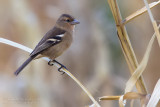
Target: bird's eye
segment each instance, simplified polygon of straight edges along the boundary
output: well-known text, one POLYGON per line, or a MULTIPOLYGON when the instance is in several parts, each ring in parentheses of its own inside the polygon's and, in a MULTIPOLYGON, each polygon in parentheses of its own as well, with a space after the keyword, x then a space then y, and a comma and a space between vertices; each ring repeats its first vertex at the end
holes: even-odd
POLYGON ((65 21, 70 22, 70 20, 68 19, 65 21))

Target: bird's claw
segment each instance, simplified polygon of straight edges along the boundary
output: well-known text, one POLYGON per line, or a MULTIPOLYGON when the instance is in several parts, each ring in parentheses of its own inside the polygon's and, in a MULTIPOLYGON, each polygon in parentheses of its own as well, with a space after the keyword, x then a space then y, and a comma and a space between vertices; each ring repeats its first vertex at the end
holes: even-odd
POLYGON ((54 61, 50 60, 48 63, 49 66, 53 66, 54 65, 54 61))
POLYGON ((62 75, 66 73, 65 72, 61 70, 63 69, 63 68, 67 70, 67 68, 63 65, 60 66, 62 67, 58 68, 59 73, 60 72, 62 72, 62 75))
POLYGON ((62 75, 66 73, 65 72, 61 70, 64 68, 67 69, 64 65, 61 65, 60 69, 59 67, 58 70, 60 72, 62 72, 62 75))
POLYGON ((68 70, 66 67, 57 61, 55 60, 50 60, 48 63, 49 66, 53 66, 55 61, 57 63, 62 67, 58 68, 59 73, 60 72, 62 72, 62 75, 66 73, 61 69, 65 68, 64 69, 68 70))

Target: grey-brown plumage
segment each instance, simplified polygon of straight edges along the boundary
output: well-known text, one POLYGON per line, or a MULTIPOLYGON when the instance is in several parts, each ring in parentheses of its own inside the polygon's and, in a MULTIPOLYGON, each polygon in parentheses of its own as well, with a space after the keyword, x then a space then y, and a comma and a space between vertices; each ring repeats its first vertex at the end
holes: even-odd
POLYGON ((68 49, 72 42, 72 36, 75 25, 80 23, 75 19, 75 18, 70 15, 66 14, 62 14, 57 21, 55 26, 50 30, 48 31, 37 45, 30 55, 30 57, 19 67, 15 73, 15 75, 18 75, 24 68, 27 65, 34 59, 40 58, 43 57, 48 57, 52 60, 53 60, 59 56, 67 49, 68 49))

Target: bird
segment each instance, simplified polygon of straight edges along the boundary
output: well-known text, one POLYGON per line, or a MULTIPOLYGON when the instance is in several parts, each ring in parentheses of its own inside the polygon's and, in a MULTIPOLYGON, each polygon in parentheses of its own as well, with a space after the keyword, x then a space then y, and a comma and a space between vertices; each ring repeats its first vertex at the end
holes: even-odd
POLYGON ((41 58, 42 57, 47 57, 51 60, 48 63, 48 65, 52 66, 53 64, 54 61, 62 66, 57 70, 61 72, 61 68, 66 68, 66 67, 54 59, 56 58, 63 54, 70 46, 73 40, 73 34, 75 26, 76 25, 80 23, 80 22, 71 15, 67 14, 62 14, 58 19, 55 24, 53 28, 52 28, 47 32, 36 46, 32 52, 30 54, 28 59, 18 68, 14 74, 17 76, 32 60, 41 58))

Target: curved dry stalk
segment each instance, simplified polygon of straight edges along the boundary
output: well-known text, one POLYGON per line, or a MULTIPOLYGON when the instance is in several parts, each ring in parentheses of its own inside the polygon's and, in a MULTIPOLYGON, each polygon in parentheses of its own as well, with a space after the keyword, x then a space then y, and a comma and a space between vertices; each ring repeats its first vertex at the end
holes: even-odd
MULTIPOLYGON (((156 34, 154 33, 151 39, 152 40, 150 40, 145 53, 143 58, 141 62, 135 71, 130 78, 126 84, 125 93, 127 93, 131 91, 132 91, 133 88, 136 82, 140 76, 141 76, 147 65, 150 54, 154 40, 156 36, 156 34)), ((121 106, 122 107, 123 107, 123 102, 124 96, 121 96, 119 102, 119 103, 121 106)), ((143 105, 145 105, 144 103, 143 105)))
MULTIPOLYGON (((101 107, 91 94, 80 82, 80 81, 73 76, 69 71, 63 68, 61 69, 76 82, 88 96, 92 101, 96 107, 101 107)), ((17 43, 3 38, 0 38, 0 43, 2 43, 15 47, 28 52, 31 53, 32 51, 32 49, 17 43)), ((59 68, 60 66, 58 63, 54 62, 54 65, 59 68)), ((43 58, 44 60, 49 61, 49 58, 45 58, 47 57, 43 58)))
POLYGON ((140 76, 141 76, 147 65, 149 58, 153 43, 156 35, 154 34, 151 39, 148 45, 145 53, 143 58, 141 62, 135 71, 130 78, 126 84, 125 93, 132 91, 133 88, 136 82, 140 76))

